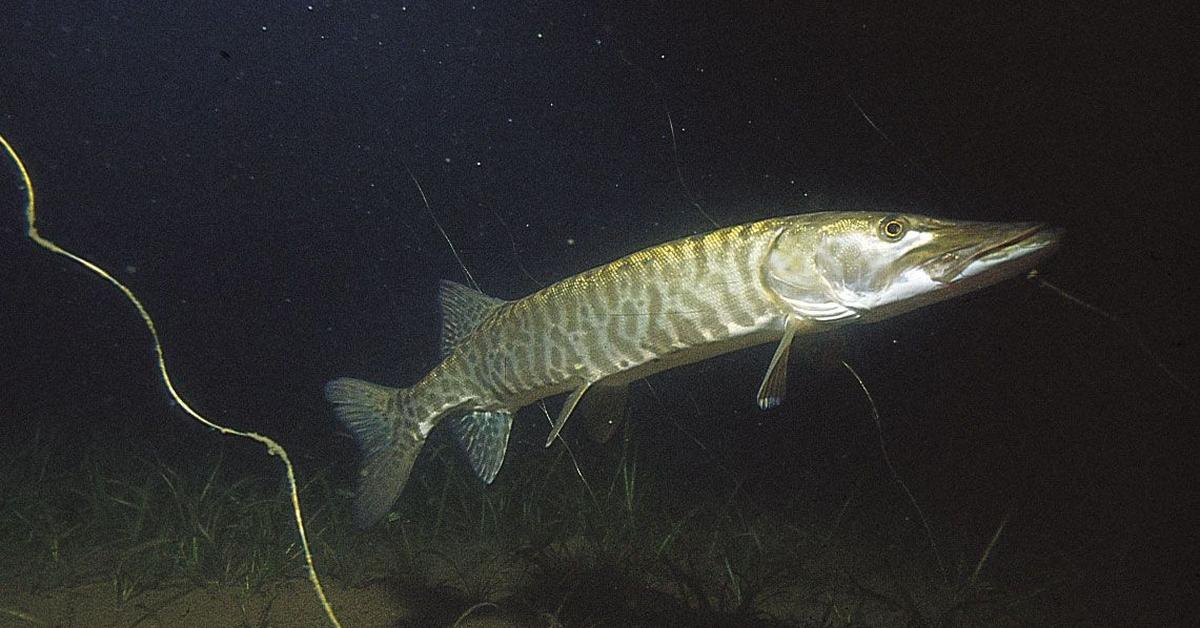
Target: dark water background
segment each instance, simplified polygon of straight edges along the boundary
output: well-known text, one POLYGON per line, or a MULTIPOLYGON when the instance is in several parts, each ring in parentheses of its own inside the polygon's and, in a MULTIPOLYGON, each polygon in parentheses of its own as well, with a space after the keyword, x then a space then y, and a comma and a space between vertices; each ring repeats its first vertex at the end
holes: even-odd
MULTIPOLYGON (((174 376, 183 395, 213 419, 269 433, 295 452, 303 468, 348 464, 354 453, 320 396, 322 382, 344 374, 400 386, 416 380, 436 360, 438 278, 465 279, 409 176, 415 177, 472 275, 492 295, 509 298, 651 244, 712 228, 692 200, 721 225, 804 211, 885 207, 958 218, 1047 221, 1068 230, 1062 251, 1042 268, 1045 278, 1127 321, 1192 391, 1196 389, 1197 226, 1195 52, 1189 52, 1182 5, 1025 3, 1005 7, 880 9, 871 3, 793 6, 789 3, 264 3, 189 3, 13 1, 0 9, 0 131, 19 149, 35 180, 42 233, 114 272, 140 295, 161 326, 174 376)), ((728 492, 731 473, 765 500, 781 495, 836 501, 858 477, 886 477, 870 412, 839 359, 855 365, 876 397, 894 463, 938 525, 985 538, 1007 511, 1012 552, 1048 555, 1054 547, 1113 557, 1127 580, 1125 607, 1168 622, 1196 608, 1182 596, 1195 592, 1196 396, 1172 384, 1124 328, 1020 279, 979 294, 815 343, 795 352, 789 403, 768 414, 754 408, 754 392, 771 349, 747 351, 654 377, 634 394, 633 419, 648 427, 643 470, 673 477, 689 500, 728 492), (706 448, 682 436, 666 414, 685 424, 706 448)), ((6 167, 0 193, 4 314, 0 318, 0 416, 5 450, 21 449, 36 435, 59 442, 65 456, 100 442, 145 441, 182 463, 213 447, 217 437, 172 409, 159 386, 142 324, 112 288, 25 240, 15 173, 6 167)), ((509 449, 509 458, 542 455, 539 413, 526 410, 509 449)), ((275 474, 275 464, 247 447, 244 464, 275 474)))

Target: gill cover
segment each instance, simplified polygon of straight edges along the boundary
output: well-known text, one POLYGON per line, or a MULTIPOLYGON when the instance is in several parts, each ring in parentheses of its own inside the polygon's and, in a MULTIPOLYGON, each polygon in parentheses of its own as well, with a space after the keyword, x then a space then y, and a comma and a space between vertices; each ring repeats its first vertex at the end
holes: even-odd
POLYGON ((814 214, 803 216, 782 230, 767 256, 764 270, 766 285, 799 316, 809 320, 826 322, 855 320, 882 302, 893 289, 899 277, 897 269, 907 254, 932 240, 929 234, 911 227, 912 220, 904 215, 861 212, 814 214))

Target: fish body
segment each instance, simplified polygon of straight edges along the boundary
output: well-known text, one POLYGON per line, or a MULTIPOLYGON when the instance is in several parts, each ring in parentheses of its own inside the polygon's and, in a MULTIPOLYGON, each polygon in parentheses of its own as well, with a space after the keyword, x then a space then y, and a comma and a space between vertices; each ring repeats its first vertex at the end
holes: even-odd
POLYGON ((660 371, 759 344, 778 343, 758 394, 759 405, 769 409, 782 401, 789 350, 794 335, 821 332, 842 325, 879 320, 997 282, 1028 269, 1056 245, 1060 233, 1036 223, 981 223, 877 212, 824 212, 773 218, 694 235, 651 247, 563 280, 515 301, 499 300, 453 282, 442 282, 439 297, 443 312, 442 361, 411 388, 393 388, 343 377, 327 384, 326 395, 363 450, 355 504, 356 524, 368 527, 386 513, 402 489, 424 440, 440 421, 448 419, 473 468, 485 482, 491 482, 502 464, 514 411, 540 399, 570 391, 547 443, 553 440, 569 416, 587 415, 598 426, 610 425, 623 408, 628 382, 660 371))

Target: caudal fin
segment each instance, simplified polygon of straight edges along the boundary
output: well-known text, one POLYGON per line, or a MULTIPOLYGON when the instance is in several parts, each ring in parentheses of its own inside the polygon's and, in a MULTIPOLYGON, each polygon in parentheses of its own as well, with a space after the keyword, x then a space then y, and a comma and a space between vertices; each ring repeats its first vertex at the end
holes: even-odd
POLYGON ((354 521, 357 526, 365 528, 377 523, 394 503, 406 482, 425 437, 419 429, 415 418, 406 412, 401 400, 401 390, 350 378, 339 378, 328 383, 325 388, 326 399, 335 406, 336 415, 353 434, 361 453, 361 464, 357 478, 357 486, 353 507, 354 521))

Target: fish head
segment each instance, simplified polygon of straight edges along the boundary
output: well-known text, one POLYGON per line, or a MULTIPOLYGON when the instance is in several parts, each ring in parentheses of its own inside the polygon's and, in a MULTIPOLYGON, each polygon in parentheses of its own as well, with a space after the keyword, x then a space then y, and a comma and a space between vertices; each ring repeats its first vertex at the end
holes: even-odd
POLYGON ((811 321, 840 322, 878 320, 966 293, 1027 271, 1057 247, 1062 231, 1032 222, 1009 223, 947 220, 912 214, 873 212, 825 212, 790 217, 773 242, 763 264, 763 280, 768 290, 797 316, 811 321))

